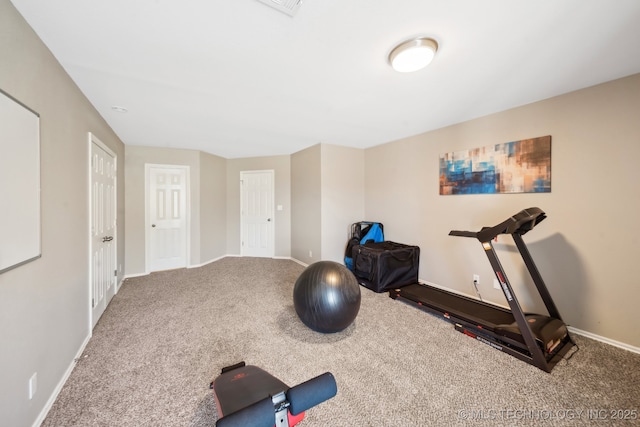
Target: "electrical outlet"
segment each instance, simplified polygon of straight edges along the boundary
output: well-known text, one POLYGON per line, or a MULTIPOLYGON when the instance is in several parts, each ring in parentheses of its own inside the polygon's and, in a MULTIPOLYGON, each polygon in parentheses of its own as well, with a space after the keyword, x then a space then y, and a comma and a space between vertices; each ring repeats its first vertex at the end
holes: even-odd
POLYGON ((309 250, 309 258, 312 258, 313 257, 312 252, 313 251, 309 250))
POLYGON ((36 372, 30 377, 28 385, 29 393, 29 399, 31 400, 34 396, 37 390, 37 372, 36 372))
POLYGON ((501 288, 500 284, 497 278, 494 278, 493 281, 493 287, 496 289, 500 290, 501 288))
POLYGON ((477 284, 479 285, 480 283, 480 276, 478 274, 474 274, 473 277, 473 281, 477 284))

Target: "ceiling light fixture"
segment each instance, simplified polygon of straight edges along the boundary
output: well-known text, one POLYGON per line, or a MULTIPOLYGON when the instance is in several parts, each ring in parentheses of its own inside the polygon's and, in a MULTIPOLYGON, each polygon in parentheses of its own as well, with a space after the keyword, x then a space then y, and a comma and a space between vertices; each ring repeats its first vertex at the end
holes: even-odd
POLYGON ((425 37, 418 37, 403 42, 394 48, 389 55, 389 63, 397 72, 411 72, 419 70, 427 66, 433 59, 438 48, 438 44, 434 39, 425 37))

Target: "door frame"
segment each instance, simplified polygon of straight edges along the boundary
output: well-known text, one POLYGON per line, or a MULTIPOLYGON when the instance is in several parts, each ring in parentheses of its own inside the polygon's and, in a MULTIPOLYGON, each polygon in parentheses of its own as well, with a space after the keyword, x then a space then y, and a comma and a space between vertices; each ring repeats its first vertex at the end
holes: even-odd
POLYGON ((275 182, 275 170, 271 169, 267 170, 250 170, 240 171, 239 183, 240 185, 240 217, 239 221, 240 225, 240 234, 239 238, 240 250, 240 256, 245 257, 245 248, 243 244, 243 214, 242 214, 244 206, 244 193, 243 178, 245 174, 260 173, 269 173, 271 176, 271 210, 270 217, 271 215, 270 236, 270 245, 269 249, 271 258, 275 257, 275 182))
MULTIPOLYGON (((89 272, 88 281, 89 290, 88 295, 88 315, 89 335, 92 336, 93 324, 93 306, 92 302, 93 294, 93 242, 91 229, 93 216, 92 197, 93 186, 92 175, 92 145, 94 144, 109 154, 114 160, 114 169, 115 173, 114 177, 113 200, 114 217, 115 221, 114 228, 113 255, 117 272, 121 275, 121 266, 118 260, 118 218, 117 214, 118 210, 117 201, 118 192, 117 188, 118 180, 117 157, 116 153, 99 139, 92 133, 92 132, 88 132, 88 160, 87 164, 88 178, 88 246, 89 250, 88 259, 89 272)), ((114 275, 114 297, 118 290, 118 275, 114 275)), ((111 301, 109 300, 106 305, 111 301)))
POLYGON ((185 173, 185 192, 186 202, 185 211, 186 231, 185 246, 186 267, 189 267, 191 257, 190 250, 191 222, 190 165, 163 164, 145 163, 145 196, 144 200, 145 222, 144 236, 145 240, 145 274, 151 274, 151 230, 150 207, 150 170, 154 168, 163 169, 182 169, 185 173))

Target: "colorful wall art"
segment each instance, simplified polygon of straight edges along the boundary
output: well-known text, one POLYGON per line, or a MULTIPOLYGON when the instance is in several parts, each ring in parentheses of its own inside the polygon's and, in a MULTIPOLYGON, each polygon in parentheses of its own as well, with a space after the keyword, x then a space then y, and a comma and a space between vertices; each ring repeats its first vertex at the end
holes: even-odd
POLYGON ((551 193, 551 136, 544 136, 535 138, 498 144, 464 151, 451 152, 440 156, 440 195, 472 194, 521 193, 551 193))

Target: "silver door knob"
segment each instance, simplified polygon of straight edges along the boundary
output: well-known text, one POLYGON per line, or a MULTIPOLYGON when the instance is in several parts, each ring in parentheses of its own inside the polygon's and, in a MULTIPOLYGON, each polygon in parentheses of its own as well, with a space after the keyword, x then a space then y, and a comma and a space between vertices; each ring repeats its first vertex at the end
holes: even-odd
POLYGON ((156 226, 156 224, 153 224, 150 226, 155 228, 156 226))

